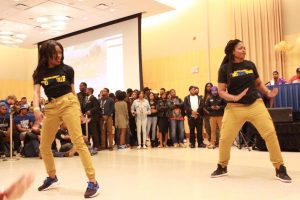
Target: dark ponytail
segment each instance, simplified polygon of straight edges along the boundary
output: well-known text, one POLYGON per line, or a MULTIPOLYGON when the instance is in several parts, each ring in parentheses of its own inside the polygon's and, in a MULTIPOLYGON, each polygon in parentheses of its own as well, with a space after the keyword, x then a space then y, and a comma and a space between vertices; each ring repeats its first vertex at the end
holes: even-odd
POLYGON ((222 62, 221 65, 226 64, 227 64, 226 68, 227 74, 227 84, 229 87, 230 83, 230 78, 231 78, 230 76, 233 70, 232 71, 233 57, 233 52, 236 45, 242 41, 238 39, 234 39, 236 40, 230 40, 227 44, 224 51, 225 51, 225 57, 224 57, 222 62))
MULTIPOLYGON (((38 82, 39 79, 40 81, 41 74, 48 68, 48 64, 49 58, 51 58, 55 57, 57 53, 55 47, 55 46, 59 46, 60 47, 62 51, 62 56, 63 54, 63 46, 58 42, 53 40, 50 40, 46 41, 39 46, 38 53, 38 63, 37 67, 32 75, 34 83, 38 82)), ((63 62, 63 56, 62 57, 62 64, 63 62)))

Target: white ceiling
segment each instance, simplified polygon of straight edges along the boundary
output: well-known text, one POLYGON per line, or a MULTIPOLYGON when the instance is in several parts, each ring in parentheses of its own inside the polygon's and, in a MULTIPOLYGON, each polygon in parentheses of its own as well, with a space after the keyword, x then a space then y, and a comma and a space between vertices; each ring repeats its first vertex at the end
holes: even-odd
POLYGON ((30 48, 34 47, 36 43, 52 38, 86 28, 138 13, 144 13, 143 17, 151 16, 172 10, 173 8, 154 0, 0 0, 0 31, 12 31, 27 34, 28 37, 25 39, 24 43, 20 44, 19 47, 30 48), (38 23, 33 19, 47 15, 61 15, 70 16, 72 19, 68 23, 66 28, 62 33, 57 35, 53 32, 40 28, 38 23), (109 8, 103 10, 96 7, 98 5, 103 3, 110 6, 109 8), (109 11, 112 7, 115 11, 109 11))

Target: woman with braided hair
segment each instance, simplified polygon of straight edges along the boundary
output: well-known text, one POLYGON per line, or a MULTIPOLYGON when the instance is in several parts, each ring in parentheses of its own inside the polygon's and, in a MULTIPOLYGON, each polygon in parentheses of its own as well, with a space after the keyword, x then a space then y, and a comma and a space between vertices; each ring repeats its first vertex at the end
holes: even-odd
POLYGON ((219 95, 228 102, 224 113, 221 130, 220 130, 219 153, 219 160, 217 169, 211 174, 211 178, 219 177, 227 175, 227 167, 230 157, 230 150, 233 142, 243 124, 247 121, 253 124, 259 132, 262 137, 265 141, 270 155, 270 159, 275 168, 277 179, 284 182, 291 182, 291 179, 288 175, 285 168, 273 122, 262 100, 258 95, 258 91, 266 95, 267 97, 272 98, 276 96, 278 92, 277 88, 270 90, 262 83, 254 63, 245 59, 246 51, 245 47, 242 41, 237 39, 228 41, 225 51, 226 56, 224 58, 219 70, 218 83, 219 95))

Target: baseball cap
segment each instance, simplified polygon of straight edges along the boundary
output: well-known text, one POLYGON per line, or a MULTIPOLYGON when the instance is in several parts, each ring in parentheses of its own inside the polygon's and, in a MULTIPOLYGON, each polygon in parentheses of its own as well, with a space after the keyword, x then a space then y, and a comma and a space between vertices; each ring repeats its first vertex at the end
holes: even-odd
POLYGON ((218 88, 215 86, 214 85, 211 89, 212 93, 214 91, 218 91, 218 88))
POLYGON ((25 109, 27 109, 28 111, 29 107, 29 106, 25 104, 21 106, 20 105, 20 110, 25 109))

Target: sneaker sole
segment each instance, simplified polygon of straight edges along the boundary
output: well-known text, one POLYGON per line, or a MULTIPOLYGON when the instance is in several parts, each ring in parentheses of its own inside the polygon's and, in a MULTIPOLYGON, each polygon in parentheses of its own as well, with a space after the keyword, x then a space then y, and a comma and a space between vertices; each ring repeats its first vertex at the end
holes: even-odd
POLYGON ((229 173, 224 173, 224 174, 213 176, 210 177, 213 178, 217 178, 225 176, 229 175, 227 174, 229 173))
POLYGON ((100 189, 98 189, 96 193, 93 195, 89 197, 83 197, 86 198, 93 198, 99 195, 100 191, 100 189))
POLYGON ((278 177, 276 177, 276 180, 286 183, 291 183, 293 181, 291 180, 285 180, 278 177))
POLYGON ((52 189, 59 185, 59 182, 58 181, 54 183, 48 187, 42 190, 39 191, 46 191, 50 189, 52 189))

